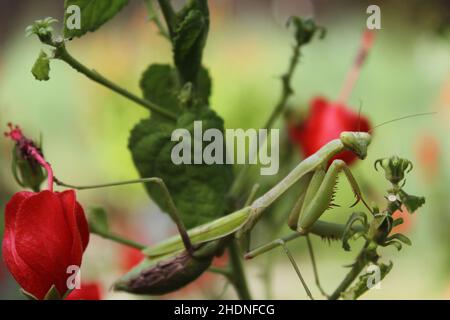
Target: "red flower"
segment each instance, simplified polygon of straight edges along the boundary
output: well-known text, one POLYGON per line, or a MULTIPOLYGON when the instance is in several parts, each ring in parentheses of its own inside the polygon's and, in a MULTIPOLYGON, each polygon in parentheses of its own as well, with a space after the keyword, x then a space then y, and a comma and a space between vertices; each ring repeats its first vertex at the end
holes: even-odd
POLYGON ((394 227, 391 231, 391 235, 398 233, 406 234, 411 232, 416 222, 416 217, 419 215, 409 213, 406 208, 402 207, 402 211, 398 210, 394 212, 392 216, 394 220, 399 218, 403 218, 403 223, 394 227))
POLYGON ((67 291, 67 278, 74 275, 67 270, 69 266, 80 266, 83 253, 89 241, 89 234, 87 222, 82 208, 76 200, 75 192, 70 190, 59 193, 46 190, 38 193, 21 191, 15 194, 6 206, 5 213, 5 229, 3 243, 3 258, 12 275, 24 290, 42 300, 53 284, 62 297, 67 291))
MULTIPOLYGON (((358 131, 368 132, 371 127, 367 118, 353 111, 343 104, 331 102, 322 97, 317 97, 312 101, 310 112, 306 120, 302 123, 298 125, 293 124, 289 124, 289 135, 292 141, 299 145, 305 157, 310 156, 331 140, 339 138, 340 133, 344 131, 358 131)), ((349 151, 343 151, 331 160, 340 159, 349 164, 353 163, 358 158, 355 154, 349 151)))
POLYGON ((120 263, 121 269, 125 272, 127 272, 141 262, 145 257, 141 250, 134 248, 126 246, 122 246, 121 249, 120 253, 121 257, 120 263))
POLYGON ((82 283, 80 289, 75 289, 67 296, 65 300, 101 300, 102 298, 101 287, 98 283, 94 282, 89 282, 91 283, 82 283))

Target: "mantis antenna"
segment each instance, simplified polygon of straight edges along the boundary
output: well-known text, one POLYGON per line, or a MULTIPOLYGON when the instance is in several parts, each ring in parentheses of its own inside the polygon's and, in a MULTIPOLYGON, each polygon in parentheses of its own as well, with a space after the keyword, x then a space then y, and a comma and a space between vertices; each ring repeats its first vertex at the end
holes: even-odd
POLYGON ((428 112, 424 113, 421 113, 409 115, 397 118, 383 122, 375 126, 370 130, 367 132, 369 133, 373 132, 374 129, 387 124, 398 121, 410 118, 422 116, 433 115, 438 113, 436 112, 428 112))

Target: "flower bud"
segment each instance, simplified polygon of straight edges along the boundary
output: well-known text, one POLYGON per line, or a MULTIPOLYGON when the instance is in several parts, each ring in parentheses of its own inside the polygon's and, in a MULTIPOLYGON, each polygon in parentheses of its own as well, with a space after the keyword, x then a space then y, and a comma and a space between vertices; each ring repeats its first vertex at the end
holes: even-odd
POLYGON ((378 164, 384 169, 386 179, 394 185, 398 185, 404 178, 406 173, 411 171, 413 167, 411 161, 401 158, 397 156, 393 156, 389 158, 380 159, 376 160, 374 164, 375 169, 378 170, 378 164))
POLYGON ((41 148, 37 146, 33 141, 27 138, 22 134, 22 130, 17 126, 13 127, 12 124, 8 124, 10 131, 5 133, 5 136, 10 137, 16 144, 13 149, 12 172, 15 179, 19 185, 25 188, 29 188, 36 192, 40 191, 40 186, 47 176, 44 169, 34 157, 30 155, 29 151, 30 147, 35 149, 42 156, 43 156, 41 148))

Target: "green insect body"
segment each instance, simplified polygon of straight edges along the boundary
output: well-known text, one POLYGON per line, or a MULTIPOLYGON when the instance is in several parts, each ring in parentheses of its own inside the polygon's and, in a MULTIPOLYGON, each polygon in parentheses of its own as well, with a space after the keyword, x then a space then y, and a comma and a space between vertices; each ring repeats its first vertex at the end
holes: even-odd
POLYGON ((129 272, 116 283, 115 289, 136 293, 155 294, 161 294, 176 290, 194 280, 209 267, 213 257, 222 246, 217 244, 232 238, 241 236, 246 233, 250 232, 254 225, 259 219, 263 211, 301 178, 310 179, 310 182, 299 206, 300 210, 290 217, 293 228, 304 234, 310 232, 330 239, 338 239, 342 237, 344 230, 342 226, 317 220, 320 216, 330 205, 336 180, 339 172, 344 171, 353 188, 359 200, 361 195, 357 184, 344 162, 336 159, 326 171, 327 164, 332 157, 345 150, 350 150, 363 160, 366 156, 371 139, 369 133, 359 132, 343 132, 339 139, 331 141, 314 154, 301 162, 281 181, 264 195, 257 199, 250 205, 228 215, 187 231, 190 241, 196 249, 192 257, 185 249, 185 244, 180 236, 175 236, 157 245, 143 250, 148 258, 138 266, 129 272), (208 254, 197 255, 199 250, 206 250, 208 254))

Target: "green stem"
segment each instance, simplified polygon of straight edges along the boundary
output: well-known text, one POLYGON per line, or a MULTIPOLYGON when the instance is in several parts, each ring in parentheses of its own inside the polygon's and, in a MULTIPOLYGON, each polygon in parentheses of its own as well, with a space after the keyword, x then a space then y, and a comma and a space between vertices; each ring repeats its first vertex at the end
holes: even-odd
POLYGON ((96 82, 127 98, 132 101, 147 108, 153 112, 157 113, 168 118, 168 119, 175 120, 177 119, 176 115, 151 101, 141 98, 133 94, 124 88, 120 87, 103 76, 97 72, 88 68, 81 63, 72 56, 68 52, 63 42, 50 42, 52 43, 46 43, 55 47, 55 53, 54 57, 67 63, 73 68, 95 82, 96 82))
POLYGON ((54 182, 59 186, 65 187, 78 190, 84 190, 101 188, 125 185, 139 183, 154 182, 160 178, 144 178, 128 180, 117 182, 101 184, 89 185, 85 185, 83 186, 68 184, 61 181, 55 177, 54 182))
POLYGON ((287 72, 282 76, 282 93, 279 100, 268 119, 264 127, 265 128, 270 129, 273 125, 276 120, 281 114, 284 110, 287 104, 288 99, 294 92, 291 85, 292 78, 299 61, 300 55, 300 48, 301 46, 297 44, 293 48, 293 53, 289 65, 287 72))
POLYGON ((108 239, 121 244, 141 250, 145 249, 147 246, 128 239, 123 238, 117 235, 116 235, 109 233, 94 233, 106 239, 108 239))
POLYGON ((170 35, 173 36, 175 27, 176 27, 177 21, 177 16, 169 0, 158 0, 158 2, 166 22, 170 35))
POLYGON ((236 241, 233 239, 228 247, 230 256, 230 272, 232 275, 232 281, 231 281, 237 292, 239 299, 244 300, 252 300, 251 295, 249 291, 247 282, 242 264, 241 253, 236 241))

